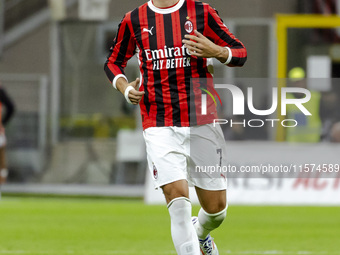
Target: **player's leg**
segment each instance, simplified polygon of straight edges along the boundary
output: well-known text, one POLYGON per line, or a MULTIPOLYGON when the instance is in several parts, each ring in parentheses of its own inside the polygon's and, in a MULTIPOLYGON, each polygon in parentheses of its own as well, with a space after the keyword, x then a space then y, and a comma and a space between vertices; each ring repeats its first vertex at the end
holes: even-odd
POLYGON ((165 185, 161 187, 166 200, 166 203, 169 205, 171 201, 177 198, 182 197, 189 199, 189 190, 187 181, 183 179, 183 180, 176 181, 165 185))
POLYGON ((186 180, 180 180, 166 185, 162 187, 165 197, 171 220, 171 233, 174 245, 178 255, 198 255, 200 251, 199 250, 199 245, 195 229, 191 221, 192 209, 191 203, 189 199, 189 193, 188 184, 186 180))
POLYGON ((202 206, 198 214, 198 217, 193 217, 192 220, 194 226, 198 237, 201 250, 203 255, 218 255, 219 253, 216 245, 213 239, 210 234, 210 232, 219 227, 225 219, 227 211, 226 194, 226 190, 211 191, 196 187, 196 192, 198 196, 201 206, 202 206))
POLYGON ((218 170, 210 172, 206 170, 218 166, 222 169, 225 164, 226 155, 225 154, 226 150, 223 135, 221 130, 210 125, 204 125, 191 129, 190 162, 191 168, 189 180, 194 184, 200 203, 202 207, 199 212, 198 217, 193 217, 193 222, 196 229, 201 249, 203 255, 218 255, 218 250, 213 240, 210 235, 210 232, 221 225, 226 216, 227 201, 226 200, 226 183, 225 173, 219 172, 218 170), (202 168, 205 171, 197 171, 202 168))
POLYGON ((7 165, 6 158, 6 148, 5 150, 6 143, 6 139, 4 134, 0 134, 0 184, 1 184, 5 183, 8 175, 7 165))
POLYGON ((202 207, 199 212, 198 217, 198 221, 197 225, 195 224, 196 229, 199 239, 206 239, 210 232, 220 226, 226 217, 227 213, 226 190, 214 191, 205 190, 200 188, 196 187, 196 192, 198 196, 200 203, 202 207))
POLYGON ((167 204, 171 220, 171 232, 174 245, 178 255, 199 255, 199 245, 196 232, 191 220, 192 210, 191 203, 189 199, 189 193, 187 179, 187 159, 183 152, 182 145, 185 134, 185 128, 177 129, 170 127, 161 127, 159 128, 149 128, 144 131, 144 136, 146 144, 148 163, 149 169, 154 180, 155 188, 162 188, 167 204))

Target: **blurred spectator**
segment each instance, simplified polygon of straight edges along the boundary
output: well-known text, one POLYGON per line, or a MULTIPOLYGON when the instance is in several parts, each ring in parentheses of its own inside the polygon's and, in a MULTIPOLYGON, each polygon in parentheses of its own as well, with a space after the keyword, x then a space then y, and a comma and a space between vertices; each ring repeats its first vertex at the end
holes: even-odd
MULTIPOLYGON (((317 14, 321 14, 326 16, 333 15, 340 15, 340 2, 337 0, 300 0, 299 7, 300 13, 317 14)), ((308 38, 311 42, 316 43, 327 43, 325 42, 334 43, 340 43, 340 33, 339 29, 331 29, 323 28, 321 29, 314 29, 314 34, 313 32, 312 38, 308 38)))
POLYGON ((340 143, 340 121, 338 122, 337 122, 331 127, 330 134, 330 141, 333 142, 340 143))
POLYGON ((1 87, 1 80, 0 83, 0 135, 0 184, 1 184, 5 183, 8 175, 8 171, 7 166, 5 150, 6 146, 5 128, 4 128, 9 121, 13 116, 15 110, 13 102, 9 96, 7 94, 4 88, 1 87), (4 110, 3 108, 2 106, 4 106, 4 110))
MULTIPOLYGON (((286 141, 293 142, 310 142, 310 143, 330 140, 330 130, 333 123, 337 121, 338 108, 337 104, 339 99, 337 95, 334 91, 326 92, 322 92, 311 90, 311 100, 304 105, 313 116, 306 116, 294 105, 287 105, 287 114, 289 119, 294 119, 298 122, 298 126, 294 128, 288 128, 286 131, 286 141)), ((305 79, 305 73, 303 69, 299 67, 295 67, 289 73, 290 85, 293 87, 307 88, 307 79, 305 79)), ((295 98, 304 97, 304 94, 298 93, 288 94, 288 98, 295 98)))
MULTIPOLYGON (((311 99, 306 103, 304 105, 308 111, 313 115, 307 116, 296 106, 291 104, 287 106, 287 115, 288 119, 292 119, 297 121, 298 125, 293 128, 286 128, 286 141, 291 142, 303 142, 312 143, 319 142, 321 137, 322 125, 320 114, 321 97, 321 93, 317 91, 311 91, 311 99)), ((305 72, 301 67, 296 67, 289 71, 288 75, 290 80, 290 84, 292 87, 307 88, 307 82, 305 78, 305 72)), ((287 99, 295 99, 305 97, 304 93, 292 93, 287 95, 287 99)))

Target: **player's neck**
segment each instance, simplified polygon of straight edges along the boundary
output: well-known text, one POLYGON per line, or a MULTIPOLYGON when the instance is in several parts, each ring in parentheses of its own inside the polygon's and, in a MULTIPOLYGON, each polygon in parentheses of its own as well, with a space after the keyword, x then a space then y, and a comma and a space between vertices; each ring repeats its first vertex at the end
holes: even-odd
POLYGON ((171 7, 175 5, 180 1, 178 0, 152 0, 153 5, 158 8, 167 8, 171 7))

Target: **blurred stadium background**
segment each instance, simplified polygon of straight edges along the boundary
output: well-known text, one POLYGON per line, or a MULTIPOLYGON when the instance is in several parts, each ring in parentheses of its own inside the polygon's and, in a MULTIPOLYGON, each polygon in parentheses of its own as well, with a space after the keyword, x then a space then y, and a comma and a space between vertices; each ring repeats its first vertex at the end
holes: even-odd
MULTIPOLYGON (((115 197, 123 200, 132 198, 143 199, 148 203, 162 203, 161 193, 154 194, 146 172, 145 152, 138 109, 125 104, 123 97, 111 87, 103 71, 103 65, 120 20, 126 12, 146 1, 138 0, 0 0, 0 80, 15 102, 17 111, 14 118, 6 129, 9 176, 6 184, 2 186, 2 219, 15 220, 9 216, 17 210, 13 200, 7 200, 11 196, 56 195, 60 196, 115 197)), ((233 81, 242 78, 253 79, 255 89, 254 106, 269 105, 268 95, 272 87, 281 86, 278 78, 289 83, 289 70, 299 66, 305 71, 307 78, 320 79, 312 89, 321 95, 319 116, 321 128, 315 135, 319 138, 289 143, 283 128, 239 129, 225 128, 225 134, 231 149, 229 154, 233 165, 269 163, 275 164, 304 163, 340 163, 340 126, 340 28, 340 0, 207 0, 219 13, 229 28, 247 46, 249 58, 244 68, 236 69, 215 65, 215 78, 233 81), (298 155, 299 160, 291 162, 291 155, 298 155)), ((333 178, 322 180, 316 177, 308 179, 291 178, 287 180, 269 177, 255 180, 238 178, 230 180, 230 203, 245 205, 293 205, 340 206, 340 174, 333 178)), ((310 247, 307 251, 319 250, 316 254, 339 254, 335 246, 325 253, 325 246, 339 235, 339 207, 334 207, 332 213, 323 210, 323 219, 316 228, 325 227, 324 234, 332 233, 321 248, 310 247), (332 222, 324 222, 328 215, 333 215, 332 222)), ((139 76, 137 60, 132 58, 126 70, 127 77, 131 80, 139 76)), ((253 248, 264 252, 249 252, 249 254, 261 254, 276 247, 255 245, 257 239, 251 242, 253 248)), ((320 215, 319 208, 303 209, 298 213, 303 220, 303 214, 320 215)), ((255 208, 236 207, 235 211, 252 213, 255 208)), ((303 248, 289 247, 287 254, 293 254, 303 248)), ((76 254, 93 254, 83 247, 76 254)), ((27 200, 14 200, 28 209, 27 200)), ((304 241, 311 243, 318 240, 315 236, 304 241)), ((263 239, 273 232, 263 230, 263 239)), ((122 209, 132 210, 121 201, 122 209)), ((297 231, 293 229, 283 229, 284 233, 297 231)), ((155 248, 153 254, 164 254, 155 248)), ((171 250, 169 235, 166 245, 171 250)), ((151 212, 144 207, 143 215, 151 212)), ((265 207, 260 213, 272 210, 265 207)), ((286 214, 294 217, 294 210, 286 214)), ((135 206, 142 207, 142 203, 137 202, 135 206)), ((23 234, 17 240, 24 240, 23 234)), ((164 225, 167 234, 167 221, 164 225)), ((284 245, 290 245, 286 239, 284 245)), ((241 236, 242 228, 237 233, 241 236)), ((284 249, 282 244, 277 249, 284 249)), ((118 222, 109 222, 114 225, 118 222)))
MULTIPOLYGON (((143 3, 143 1, 73 0, 32 0, 28 1, 12 0, 1 0, 1 41, 0 78, 17 105, 17 112, 13 120, 7 128, 9 169, 10 175, 3 192, 59 192, 131 196, 141 196, 144 190, 145 174, 145 155, 141 132, 138 109, 127 105, 120 94, 114 91, 107 80, 102 67, 122 16, 133 7, 143 3)), ((231 81, 247 78, 251 79, 255 88, 254 105, 261 107, 270 103, 267 95, 272 87, 279 86, 275 78, 287 78, 291 69, 298 66, 304 69, 308 78, 324 78, 314 89, 321 93, 324 102, 320 114, 323 130, 316 135, 321 138, 311 142, 329 143, 340 139, 331 135, 331 128, 340 120, 339 101, 340 86, 337 79, 340 75, 340 32, 339 1, 303 0, 270 1, 259 0, 234 2, 222 1, 209 2, 219 10, 227 26, 246 44, 250 58, 244 68, 234 69, 215 64, 215 78, 231 81)), ((232 147, 241 145, 240 151, 254 141, 265 143, 285 140, 281 128, 265 128, 258 129, 250 128, 236 129, 226 128, 225 133, 232 147)), ((126 70, 129 79, 139 76, 137 61, 134 57, 126 70)), ((279 150, 282 144, 272 145, 279 150)), ((242 153, 243 157, 256 157, 242 153)))

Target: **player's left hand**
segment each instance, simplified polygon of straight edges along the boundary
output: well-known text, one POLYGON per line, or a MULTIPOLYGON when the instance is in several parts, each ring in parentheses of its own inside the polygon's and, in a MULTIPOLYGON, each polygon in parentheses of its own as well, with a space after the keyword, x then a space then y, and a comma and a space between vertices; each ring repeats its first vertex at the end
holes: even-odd
POLYGON ((185 35, 186 40, 185 38, 182 42, 183 42, 185 47, 189 50, 190 54, 197 57, 208 58, 217 58, 221 55, 224 48, 217 45, 211 41, 206 37, 196 30, 194 31, 195 35, 185 35))

